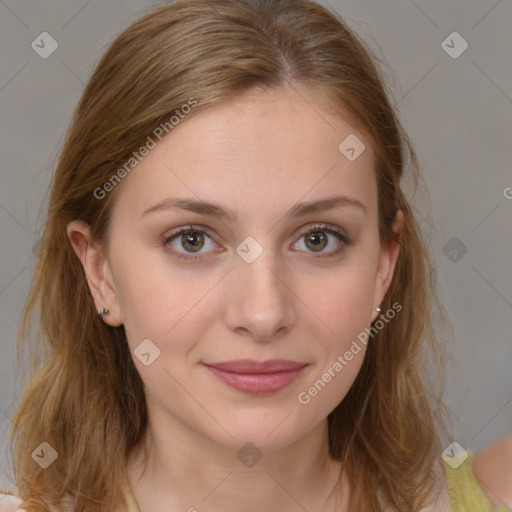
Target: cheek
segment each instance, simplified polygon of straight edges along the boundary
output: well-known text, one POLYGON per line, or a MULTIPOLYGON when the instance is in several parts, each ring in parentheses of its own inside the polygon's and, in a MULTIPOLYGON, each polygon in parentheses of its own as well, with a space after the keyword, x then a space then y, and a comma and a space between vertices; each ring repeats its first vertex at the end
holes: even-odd
POLYGON ((165 274, 165 270, 155 265, 148 265, 142 266, 132 257, 120 258, 116 268, 115 282, 117 294, 125 328, 130 346, 134 348, 142 339, 149 338, 159 345, 173 327, 193 307, 190 289, 194 289, 190 283, 183 283, 184 279, 171 281, 165 274))
POLYGON ((116 285, 128 343, 136 364, 140 370, 145 371, 137 360, 137 347, 147 338, 161 351, 156 366, 174 367, 185 358, 189 359, 189 354, 212 326, 218 316, 218 302, 215 298, 220 289, 214 287, 219 280, 219 276, 169 268, 166 264, 147 265, 143 272, 131 272, 130 268, 138 266, 125 259, 118 268, 119 287, 116 285))
POLYGON ((372 322, 370 317, 373 305, 373 293, 375 286, 375 275, 371 262, 363 263, 360 259, 357 265, 347 265, 336 272, 327 280, 323 280, 321 289, 317 288, 316 293, 310 296, 307 302, 314 314, 304 327, 308 330, 309 336, 314 342, 317 367, 302 389, 303 395, 297 399, 303 404, 313 402, 327 414, 343 399, 355 380, 363 362, 368 340, 366 331, 372 322))
POLYGON ((371 266, 362 266, 358 267, 347 267, 335 273, 322 281, 322 286, 313 294, 309 293, 308 305, 324 326, 334 344, 342 346, 355 336, 370 323, 375 285, 375 280, 371 266))

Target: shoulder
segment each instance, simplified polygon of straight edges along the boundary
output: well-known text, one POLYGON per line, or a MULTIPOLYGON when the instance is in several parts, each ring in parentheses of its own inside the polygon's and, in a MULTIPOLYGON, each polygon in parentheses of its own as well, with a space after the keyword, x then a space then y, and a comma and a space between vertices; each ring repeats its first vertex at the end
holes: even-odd
POLYGON ((0 512, 24 512, 24 509, 19 508, 22 502, 21 498, 18 497, 12 494, 5 494, 0 491, 0 512))
POLYGON ((507 506, 512 507, 512 434, 499 439, 476 454, 474 460, 474 472, 483 490, 496 505, 505 503, 507 506))

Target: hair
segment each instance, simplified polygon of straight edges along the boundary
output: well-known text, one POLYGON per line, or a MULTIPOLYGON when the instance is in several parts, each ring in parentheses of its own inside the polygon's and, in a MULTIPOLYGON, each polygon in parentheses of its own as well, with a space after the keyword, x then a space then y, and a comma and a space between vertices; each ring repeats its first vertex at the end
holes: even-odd
POLYGON ((17 363, 26 349, 30 352, 30 374, 13 420, 9 444, 16 484, 26 512, 50 510, 48 503, 61 508, 71 498, 74 511, 112 511, 124 502, 120 478, 129 451, 141 441, 148 422, 143 384, 131 357, 123 326, 111 328, 99 319, 82 267, 67 237, 66 224, 78 218, 89 224, 94 240, 108 242, 111 209, 122 182, 100 201, 95 194, 144 143, 150 135, 192 99, 197 103, 190 116, 256 88, 270 89, 301 84, 318 94, 335 114, 345 116, 367 136, 374 152, 378 199, 379 238, 382 245, 398 241, 400 248, 393 279, 381 306, 384 312, 397 302, 403 307, 393 320, 383 326, 368 345, 362 366, 349 392, 328 416, 330 455, 341 462, 350 486, 351 510, 382 511, 385 507, 406 512, 419 511, 436 491, 444 411, 440 387, 433 384, 442 381, 441 337, 435 328, 446 321, 435 291, 435 271, 413 211, 400 185, 407 168, 415 187, 421 178, 417 157, 385 90, 375 56, 337 14, 310 0, 182 0, 157 7, 126 28, 111 44, 96 67, 75 110, 51 185, 51 193, 32 284, 19 324, 16 345, 17 363), (30 454, 43 440, 55 449, 59 457, 45 470, 35 463, 30 454), (400 237, 391 229, 398 209, 404 211, 404 226, 400 237))

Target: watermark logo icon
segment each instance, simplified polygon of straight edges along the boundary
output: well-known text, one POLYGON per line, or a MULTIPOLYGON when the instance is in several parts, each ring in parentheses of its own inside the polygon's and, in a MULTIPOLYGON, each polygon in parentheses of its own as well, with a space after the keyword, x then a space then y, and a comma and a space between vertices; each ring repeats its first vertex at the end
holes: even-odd
POLYGON ((262 246, 252 237, 248 236, 237 246, 236 251, 238 255, 248 263, 252 263, 262 254, 263 250, 262 246))
POLYGON ((145 339, 134 349, 134 355, 140 360, 143 365, 148 366, 152 364, 160 355, 160 349, 149 339, 145 339))
POLYGON ((455 31, 450 34, 447 37, 441 44, 442 49, 453 59, 457 59, 459 57, 465 52, 468 47, 468 42, 457 32, 455 31))
POLYGON ((58 44, 56 40, 47 32, 42 32, 32 41, 31 46, 32 48, 41 58, 46 59, 52 55, 58 48, 58 44))
POLYGON ((32 459, 40 466, 44 469, 48 468, 58 457, 58 455, 54 448, 47 442, 42 442, 31 454, 32 459))
POLYGON ((456 263, 462 259, 464 255, 468 252, 468 248, 459 238, 454 236, 442 247, 442 252, 452 263, 456 263))
POLYGON ((262 457, 262 453, 253 443, 247 442, 237 453, 237 457, 246 467, 250 468, 254 466, 262 457))
POLYGON ((454 469, 457 469, 468 457, 468 452, 458 443, 454 441, 448 445, 442 453, 442 458, 448 465, 454 469))
POLYGON ((364 143, 354 134, 350 134, 339 144, 338 148, 341 153, 350 161, 355 161, 364 151, 366 147, 364 143))

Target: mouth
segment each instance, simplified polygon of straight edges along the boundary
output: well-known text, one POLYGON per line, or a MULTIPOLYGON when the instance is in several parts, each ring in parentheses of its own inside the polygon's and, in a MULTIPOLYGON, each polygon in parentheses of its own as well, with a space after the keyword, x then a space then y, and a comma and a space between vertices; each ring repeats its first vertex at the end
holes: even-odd
POLYGON ((275 393, 289 385, 298 378, 308 365, 305 363, 283 360, 270 360, 261 362, 249 360, 238 360, 219 363, 203 363, 204 366, 214 375, 227 385, 237 390, 250 394, 256 394, 258 395, 275 393))

